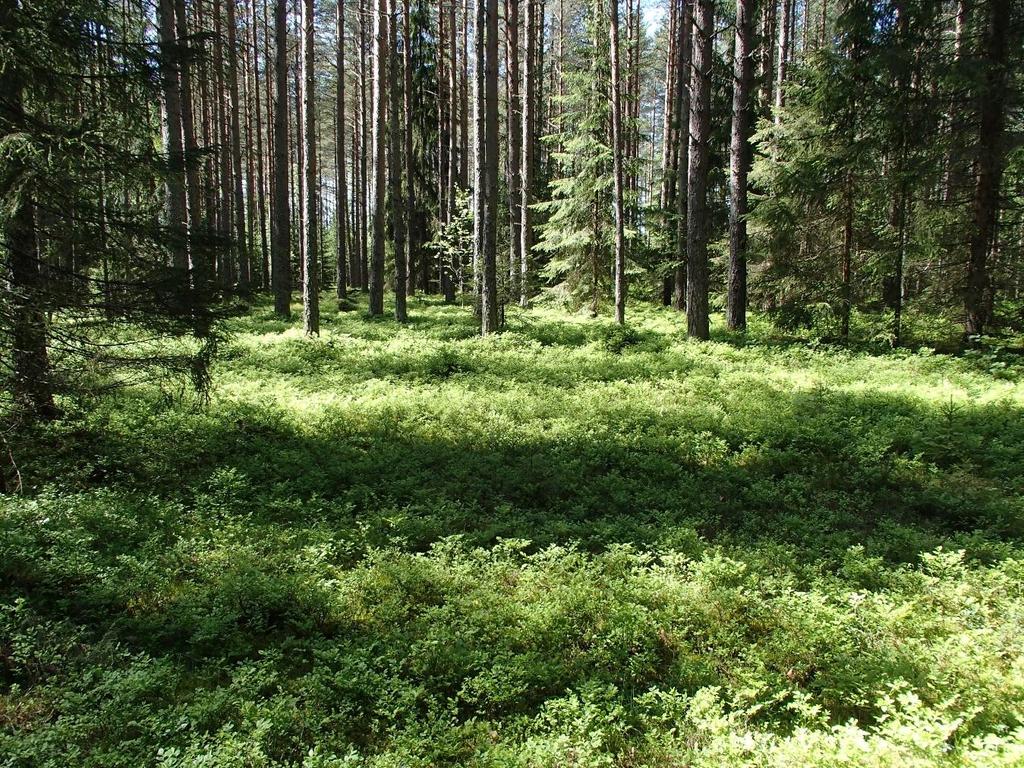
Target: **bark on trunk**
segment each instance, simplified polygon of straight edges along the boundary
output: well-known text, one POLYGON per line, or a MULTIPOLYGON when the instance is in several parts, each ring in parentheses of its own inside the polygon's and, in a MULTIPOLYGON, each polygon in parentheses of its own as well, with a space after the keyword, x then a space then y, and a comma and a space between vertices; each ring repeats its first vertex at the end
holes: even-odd
POLYGON ((676 195, 677 235, 676 239, 677 259, 674 275, 673 308, 678 311, 684 311, 686 304, 687 278, 688 184, 690 149, 690 125, 691 101, 690 81, 692 76, 692 43, 694 34, 692 10, 694 0, 683 0, 680 15, 677 68, 677 94, 678 98, 677 115, 679 140, 676 180, 677 188, 676 195))
POLYGON ((752 46, 753 20, 751 0, 737 0, 736 34, 735 39, 733 107, 730 152, 730 215, 729 220, 730 250, 727 303, 727 327, 731 330, 744 330, 746 326, 747 276, 746 254, 747 246, 747 179, 750 160, 750 94, 753 78, 752 46))
POLYGON ((610 0, 610 47, 611 65, 612 141, 615 227, 614 286, 615 320, 618 324, 625 324, 626 287, 625 262, 624 182, 623 177, 622 95, 620 85, 619 34, 619 0, 610 0))
POLYGON ((402 106, 404 77, 399 77, 400 72, 397 49, 397 0, 389 0, 389 59, 391 76, 389 120, 389 172, 394 256, 396 268, 395 291, 395 319, 402 323, 407 322, 407 265, 405 258, 407 212, 402 190, 403 146, 400 123, 402 106))
POLYGON ((529 284, 529 269, 530 253, 533 243, 533 234, 532 229, 533 215, 530 207, 533 202, 533 188, 535 181, 536 146, 535 141, 535 69, 537 38, 536 0, 527 0, 524 66, 522 96, 523 109, 522 114, 522 135, 521 213, 519 287, 519 302, 521 307, 525 308, 529 306, 530 289, 529 284))
POLYGON ((169 240, 172 267, 184 276, 187 269, 186 197, 185 192, 185 158, 182 132, 180 91, 178 79, 178 66, 179 56, 175 34, 175 24, 173 0, 160 0, 157 10, 160 41, 160 59, 159 66, 162 92, 161 117, 164 150, 167 154, 168 168, 165 185, 167 225, 169 229, 169 240))
POLYGON ((709 222, 706 201, 706 191, 709 166, 710 108, 710 69, 712 61, 711 35, 713 31, 714 11, 712 0, 696 0, 693 34, 693 60, 692 64, 688 185, 687 250, 687 325, 690 338, 704 340, 709 339, 708 284, 708 264, 707 247, 709 222))
POLYGON ((347 228, 347 210, 348 188, 346 176, 346 159, 344 147, 346 131, 345 126, 345 0, 337 0, 336 27, 337 40, 336 63, 337 74, 336 103, 337 126, 336 135, 336 176, 337 180, 336 199, 336 296, 340 305, 347 300, 347 228))
POLYGON ((303 171, 304 194, 306 210, 302 225, 303 231, 304 276, 303 287, 303 318, 304 330, 307 335, 318 335, 320 330, 319 299, 318 189, 314 62, 314 0, 303 0, 303 16, 302 83, 304 164, 303 171))
POLYGON ((1006 116, 1008 37, 1011 21, 1010 0, 989 0, 988 16, 981 58, 985 66, 984 79, 978 94, 978 134, 977 153, 974 164, 974 190, 971 211, 972 225, 967 268, 965 297, 965 336, 974 336, 982 334, 989 319, 986 298, 990 281, 987 261, 995 234, 999 205, 999 189, 1005 161, 1003 144, 1006 116))
POLYGON ((522 115, 520 83, 520 28, 519 21, 520 11, 519 0, 505 0, 507 36, 506 55, 508 145, 507 163, 509 224, 510 233, 509 274, 511 291, 518 294, 521 263, 522 179, 520 171, 522 166, 522 115))
POLYGON ((289 186, 287 49, 287 0, 275 0, 275 72, 276 102, 274 106, 274 191, 275 203, 272 218, 271 276, 275 301, 275 312, 286 319, 291 316, 290 231, 289 186))
POLYGON ((775 75, 776 77, 774 118, 775 124, 779 124, 781 120, 781 112, 785 102, 784 95, 784 85, 786 77, 789 54, 792 7, 793 0, 781 0, 782 15, 779 24, 779 36, 778 57, 775 75))
POLYGON ((497 0, 479 0, 486 3, 486 36, 484 78, 484 165, 485 169, 481 313, 481 332, 485 336, 498 330, 498 307, 496 261, 496 243, 498 212, 498 152, 499 148, 498 91, 498 11, 497 0))
POLYGON ((407 252, 401 256, 406 260, 407 270, 407 291, 410 295, 414 293, 416 279, 416 267, 422 239, 415 222, 416 196, 414 171, 413 140, 412 71, 413 63, 411 47, 412 35, 409 0, 403 0, 403 96, 404 124, 403 130, 405 182, 406 187, 407 237, 407 252))
POLYGON ((233 218, 233 247, 236 257, 237 283, 238 291, 244 295, 249 293, 251 280, 249 253, 246 234, 245 204, 242 169, 240 103, 238 80, 238 58, 236 34, 236 0, 226 0, 227 18, 227 72, 230 107, 230 145, 231 159, 233 218))
POLYGON ((374 25, 374 56, 372 144, 373 178, 371 206, 372 212, 372 247, 369 280, 369 309, 371 316, 383 315, 384 268, 385 254, 385 211, 386 111, 387 46, 388 24, 386 0, 375 0, 374 25))
MULTIPOLYGON (((33 205, 30 190, 21 190, 4 228, 5 286, 12 327, 13 391, 15 402, 37 418, 48 420, 56 417, 58 413, 53 400, 51 371, 49 362, 46 320, 42 293, 43 283, 37 246, 33 205)), ((22 92, 23 86, 21 77, 16 66, 0 67, 0 108, 7 117, 14 131, 22 130, 26 121, 22 92)), ((17 34, 16 3, 12 0, 0 0, 0 33, 17 34)), ((13 178, 21 176, 22 169, 13 167, 4 170, 13 178)))

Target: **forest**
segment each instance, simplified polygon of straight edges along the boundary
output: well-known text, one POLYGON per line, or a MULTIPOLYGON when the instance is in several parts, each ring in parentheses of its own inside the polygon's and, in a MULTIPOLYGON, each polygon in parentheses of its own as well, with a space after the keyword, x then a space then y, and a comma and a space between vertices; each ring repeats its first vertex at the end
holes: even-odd
POLYGON ((1005 0, 0 0, 0 768, 676 768, 991 768, 1024 766, 1024 4, 1005 0))

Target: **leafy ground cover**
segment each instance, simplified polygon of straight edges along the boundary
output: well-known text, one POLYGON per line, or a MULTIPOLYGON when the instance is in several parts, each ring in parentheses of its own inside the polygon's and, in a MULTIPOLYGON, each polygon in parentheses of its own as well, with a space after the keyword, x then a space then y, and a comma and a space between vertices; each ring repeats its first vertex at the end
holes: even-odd
POLYGON ((1005 766, 1024 764, 1024 367, 1011 353, 850 350, 779 338, 757 322, 746 340, 720 335, 709 345, 687 343, 681 317, 665 309, 636 307, 629 329, 544 308, 512 314, 502 336, 480 340, 467 309, 415 301, 407 328, 353 311, 325 317, 322 338, 310 340, 263 305, 237 320, 221 352, 208 405, 150 384, 66 405, 68 416, 14 445, 25 492, 0 497, 0 766, 1005 766))

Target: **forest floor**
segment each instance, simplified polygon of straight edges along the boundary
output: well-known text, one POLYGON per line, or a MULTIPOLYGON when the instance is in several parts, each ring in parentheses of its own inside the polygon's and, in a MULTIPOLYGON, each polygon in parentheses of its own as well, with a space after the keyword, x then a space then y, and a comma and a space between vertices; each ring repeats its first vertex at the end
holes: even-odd
POLYGON ((511 313, 505 334, 480 340, 469 310, 413 300, 408 327, 353 312, 325 315, 320 339, 303 339, 299 324, 277 321, 264 303, 231 323, 205 407, 153 383, 66 405, 69 415, 13 446, 26 488, 0 498, 0 766, 739 766, 1024 766, 1024 364, 993 351, 952 357, 928 351, 854 351, 777 338, 758 321, 745 341, 723 336, 705 345, 685 341, 683 318, 659 307, 630 307, 631 329, 547 309, 511 313))

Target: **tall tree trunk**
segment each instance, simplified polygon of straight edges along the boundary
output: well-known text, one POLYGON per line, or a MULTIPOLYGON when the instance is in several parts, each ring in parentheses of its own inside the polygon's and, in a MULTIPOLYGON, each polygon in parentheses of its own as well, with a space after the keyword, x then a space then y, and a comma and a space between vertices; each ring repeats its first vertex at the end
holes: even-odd
POLYGON ((203 256, 192 246, 192 235, 199 230, 202 214, 202 184, 199 173, 199 149, 195 130, 194 100, 191 78, 191 47, 185 42, 189 37, 184 0, 173 0, 177 44, 181 102, 181 124, 185 171, 185 186, 188 220, 188 264, 192 287, 203 287, 208 278, 203 256))
POLYGON ((485 63, 486 7, 485 0, 474 0, 476 7, 474 30, 474 140, 473 144, 474 162, 473 205, 474 214, 473 253, 474 311, 479 314, 482 298, 486 172, 485 151, 485 63))
MULTIPOLYGON (((683 91, 688 87, 680 61, 680 47, 686 34, 684 27, 686 0, 670 0, 670 14, 668 32, 663 106, 661 180, 659 203, 663 213, 668 241, 668 252, 670 256, 682 252, 676 241, 679 225, 672 220, 677 208, 677 198, 680 151, 683 140, 680 128, 680 109, 683 91)), ((663 277, 662 304, 671 307, 678 265, 673 265, 671 270, 663 277)), ((652 142, 652 162, 654 148, 652 142)))
MULTIPOLYGON (((252 50, 252 76, 254 100, 254 112, 255 158, 254 165, 256 177, 255 187, 258 191, 255 196, 256 216, 255 226, 259 229, 259 249, 261 270, 260 285, 264 290, 269 286, 265 266, 268 261, 268 251, 266 229, 266 207, 264 193, 265 186, 261 87, 259 75, 259 51, 257 31, 257 16, 255 0, 250 0, 249 9, 251 29, 250 45, 252 50)), ((266 69, 264 75, 266 79, 266 69)))
MULTIPOLYGON (((247 234, 245 245, 250 272, 249 276, 250 288, 256 287, 259 277, 253 264, 253 255, 257 252, 256 243, 258 232, 258 225, 256 221, 256 202, 255 137, 253 91, 252 77, 253 69, 246 53, 247 46, 244 33, 239 56, 241 70, 240 74, 242 115, 241 116, 244 138, 245 196, 245 230, 247 234)), ((248 8, 246 3, 242 8, 248 8)))
POLYGON ((403 137, 404 150, 403 154, 406 191, 405 205, 407 216, 407 252, 400 257, 405 259, 407 271, 407 291, 410 296, 414 293, 416 281, 416 268, 422 240, 416 221, 416 196, 414 170, 413 141, 413 83, 412 74, 413 62, 411 45, 412 41, 412 33, 410 9, 410 0, 402 0, 403 60, 403 110, 404 114, 403 137))
POLYGON ((460 68, 459 89, 460 144, 459 183, 464 190, 469 190, 469 162, 471 139, 469 130, 470 116, 469 85, 469 63, 470 59, 469 38, 470 16, 470 0, 463 0, 462 11, 462 59, 460 68))
POLYGON ((302 84, 304 164, 303 171, 304 197, 306 209, 302 224, 304 268, 303 295, 303 320, 304 330, 307 335, 318 335, 320 322, 319 313, 319 269, 318 224, 319 218, 317 205, 318 189, 314 61, 314 36, 315 14, 314 0, 303 0, 302 69, 302 84))
POLYGON ((774 72, 774 61, 777 38, 777 12, 779 0, 766 0, 762 5, 761 30, 759 45, 759 67, 758 78, 760 91, 759 106, 759 114, 768 117, 772 117, 772 107, 774 103, 773 90, 775 81, 774 72))
POLYGON ((372 248, 369 281, 370 304, 369 309, 371 316, 383 315, 384 268, 385 254, 385 221, 386 109, 387 47, 388 29, 387 0, 374 0, 374 59, 372 135, 373 180, 371 206, 372 214, 372 248))
POLYGON ((746 326, 747 274, 746 254, 747 246, 747 179, 750 160, 750 125, 751 121, 750 98, 753 81, 753 15, 752 0, 737 0, 736 32, 735 40, 733 106, 730 153, 730 201, 729 232, 730 250, 727 307, 727 327, 731 330, 744 330, 746 326))
POLYGON ((275 0, 275 72, 276 102, 274 106, 274 186, 275 204, 273 212, 271 267, 272 284, 275 300, 275 311, 282 317, 288 318, 291 314, 290 304, 291 298, 290 252, 291 246, 289 191, 288 110, 287 0, 275 0))
POLYGON ((1004 144, 1008 66, 1008 41, 1011 18, 1010 0, 988 0, 988 14, 980 60, 984 67, 983 80, 978 91, 978 131, 977 152, 974 163, 974 190, 971 209, 971 231, 964 298, 965 310, 965 336, 974 336, 982 334, 989 319, 986 300, 990 280, 987 262, 994 238, 999 208, 999 189, 1005 161, 1004 144))
MULTIPOLYGON (((437 177, 438 221, 443 228, 450 223, 451 209, 449 198, 451 193, 450 164, 449 160, 451 120, 448 68, 449 34, 454 34, 454 30, 448 30, 448 14, 442 1, 437 10, 437 111, 437 177)), ((444 296, 445 303, 455 303, 455 276, 443 252, 438 252, 438 277, 440 289, 444 296)))
MULTIPOLYGON (((458 84, 457 47, 456 0, 451 0, 448 7, 448 60, 446 69, 448 82, 448 149, 447 154, 448 166, 446 174, 447 186, 446 198, 448 207, 447 219, 450 223, 455 219, 457 198, 456 191, 458 184, 458 156, 459 152, 458 139, 458 84)), ((450 262, 451 276, 453 292, 460 289, 461 262, 459 253, 453 253, 450 262)))
POLYGON ((781 112, 785 102, 784 93, 784 87, 787 71, 790 44, 791 18, 794 0, 781 0, 782 15, 779 24, 779 36, 778 57, 775 75, 776 76, 774 121, 777 126, 781 120, 781 112))
POLYGON ((293 135, 295 160, 294 167, 294 189, 297 193, 297 204, 293 209, 297 242, 300 289, 304 286, 306 261, 305 248, 307 239, 303 236, 307 210, 306 197, 306 186, 303 179, 305 164, 304 115, 302 94, 303 80, 303 71, 302 56, 304 44, 302 24, 302 0, 295 0, 293 7, 294 13, 294 32, 298 42, 294 50, 294 106, 295 114, 293 135))
POLYGON ((697 0, 695 6, 691 93, 688 186, 687 236, 687 325, 690 338, 704 340, 709 339, 708 282, 708 257, 707 252, 709 224, 706 197, 709 168, 710 112, 710 70, 712 62, 712 39, 714 19, 714 8, 712 0, 697 0))
POLYGON ((498 47, 498 11, 497 0, 478 0, 486 3, 486 39, 484 73, 484 166, 485 170, 482 269, 481 315, 481 332, 485 336, 498 330, 498 305, 496 259, 498 208, 498 162, 499 158, 498 81, 499 58, 498 47))
POLYGON ((854 235, 854 205, 852 176, 848 173, 845 186, 843 246, 841 262, 841 337, 844 342, 848 341, 849 335, 852 304, 852 287, 851 283, 852 269, 852 259, 854 235))
POLYGON ((363 202, 362 192, 364 186, 360 170, 360 166, 363 153, 360 141, 361 137, 361 116, 360 101, 357 97, 355 101, 355 113, 352 126, 351 151, 351 163, 353 178, 352 224, 353 233, 352 242, 353 247, 350 262, 351 281, 353 288, 358 289, 362 287, 361 256, 363 243, 365 236, 362 224, 362 215, 365 208, 363 202))
POLYGON ((664 83, 662 141, 660 206, 667 213, 674 204, 674 165, 678 156, 675 127, 675 111, 677 103, 675 90, 677 78, 677 35, 679 20, 680 0, 670 0, 667 33, 667 49, 664 83))
POLYGON ((273 124, 274 78, 271 73, 270 43, 271 39, 270 24, 270 16, 268 0, 261 0, 263 37, 264 90, 263 95, 265 107, 264 112, 266 132, 266 141, 265 150, 261 162, 263 181, 261 185, 261 193, 267 202, 264 207, 269 216, 263 223, 265 238, 269 236, 264 247, 262 269, 262 283, 265 289, 272 291, 271 264, 272 233, 276 190, 274 174, 273 124))
POLYGON ((402 190, 403 148, 401 121, 405 76, 399 77, 400 69, 397 44, 398 0, 389 0, 389 56, 391 79, 389 117, 389 171, 394 257, 396 268, 395 291, 395 319, 401 323, 407 322, 407 287, 406 234, 408 212, 405 207, 406 200, 402 190))
MULTIPOLYGON (((200 90, 201 112, 201 129, 202 145, 205 151, 204 169, 202 185, 203 209, 203 224, 208 238, 212 238, 217 229, 217 200, 215 186, 217 168, 216 161, 216 153, 210 149, 217 143, 214 131, 214 122, 216 118, 216 111, 211 91, 215 83, 215 78, 211 76, 209 56, 204 41, 202 54, 198 56, 198 79, 200 90)), ((204 10, 205 0, 197 0, 195 4, 196 12, 196 26, 199 33, 205 36, 208 32, 204 10)), ((219 265, 212 259, 207 257, 207 280, 212 283, 219 265)))
POLYGON ((347 299, 347 210, 348 188, 346 176, 346 157, 344 148, 346 131, 345 105, 345 0, 337 0, 336 21, 337 46, 336 55, 337 84, 336 89, 336 111, 337 119, 336 142, 336 253, 336 295, 340 307, 347 299))
POLYGON ((508 141, 507 158, 508 167, 507 180, 510 239, 509 264, 510 291, 518 294, 521 265, 522 179, 520 171, 522 166, 522 115, 520 89, 520 9, 519 0, 505 0, 505 9, 507 34, 506 57, 507 107, 508 141))
MULTIPOLYGON (((53 399, 51 370, 49 361, 46 320, 42 295, 43 279, 38 251, 33 203, 29 189, 22 189, 11 199, 3 202, 11 207, 3 230, 4 280, 8 305, 11 315, 13 374, 12 390, 17 403, 38 418, 48 420, 58 415, 53 399)), ((23 130, 26 124, 22 77, 16 63, 0 67, 0 107, 14 133, 23 130)), ((0 36, 17 34, 16 0, 0 0, 0 36)), ((20 181, 26 171, 15 158, 4 171, 9 178, 20 181)))
POLYGON ((186 196, 185 191, 185 157, 182 133, 180 93, 178 78, 178 63, 180 58, 175 33, 175 24, 173 0, 160 0, 158 6, 158 22, 160 41, 160 60, 159 64, 162 96, 161 123, 164 149, 167 154, 169 170, 166 176, 165 188, 167 225, 170 232, 171 265, 184 276, 187 270, 186 196))
POLYGON ((689 179, 691 94, 690 83, 692 76, 692 45, 694 30, 692 11, 694 0, 681 0, 679 39, 677 45, 678 54, 677 65, 677 86, 678 154, 676 179, 677 189, 676 194, 677 234, 676 241, 677 257, 674 275, 673 308, 678 311, 683 311, 686 305, 687 285, 688 189, 689 179))
POLYGON ((231 170, 233 186, 232 197, 234 222, 233 231, 233 243, 236 256, 238 285, 238 290, 244 295, 248 293, 250 288, 250 260, 247 246, 241 151, 241 137, 240 104, 238 80, 238 58, 236 34, 236 0, 226 0, 227 18, 227 72, 230 107, 230 134, 231 170))
POLYGON ((530 289, 529 282, 529 263, 533 240, 532 222, 533 214, 530 207, 533 202, 533 188, 535 184, 536 140, 535 82, 536 76, 535 70, 537 39, 537 0, 526 0, 526 26, 522 99, 522 124, 521 227, 520 234, 519 305, 524 308, 529 306, 530 289))
POLYGON ((361 208, 360 212, 361 226, 360 261, 361 288, 368 293, 370 280, 371 218, 371 196, 370 155, 373 150, 370 121, 372 104, 373 76, 369 66, 374 59, 372 33, 374 20, 374 15, 371 11, 373 0, 360 0, 361 80, 361 118, 360 128, 361 208))
POLYGON ((626 289, 625 262, 625 243, 623 157, 622 97, 620 84, 621 70, 619 51, 619 0, 610 0, 611 112, 615 227, 614 286, 615 321, 620 324, 625 324, 626 289))
POLYGON ((212 61, 214 72, 213 92, 215 99, 214 127, 217 132, 218 177, 216 189, 219 194, 217 219, 219 236, 222 242, 219 252, 218 276, 220 285, 226 291, 235 290, 237 279, 237 263, 234 257, 235 253, 231 197, 233 188, 231 177, 232 170, 230 105, 225 73, 223 15, 221 0, 214 0, 212 6, 214 31, 213 36, 213 54, 212 61))

